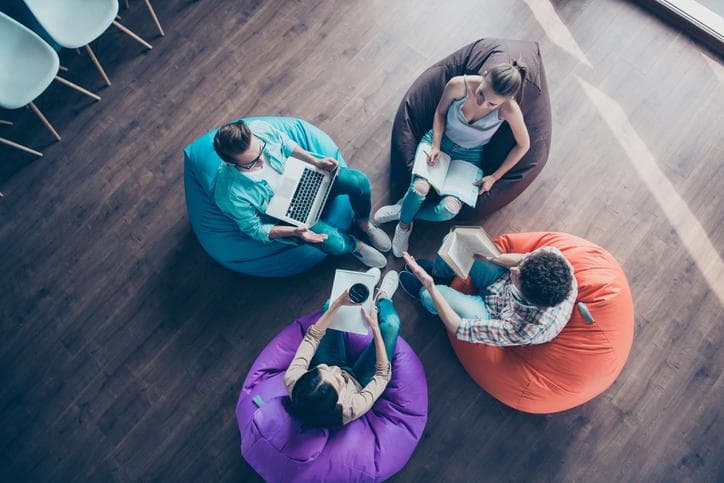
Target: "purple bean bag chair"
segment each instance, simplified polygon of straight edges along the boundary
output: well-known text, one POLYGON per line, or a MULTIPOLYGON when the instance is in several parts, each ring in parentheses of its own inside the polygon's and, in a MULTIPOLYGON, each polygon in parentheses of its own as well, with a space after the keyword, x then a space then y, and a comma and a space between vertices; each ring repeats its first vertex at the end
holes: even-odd
MULTIPOLYGON (((241 451, 244 459, 268 482, 308 481, 379 481, 389 478, 403 467, 411 456, 423 432, 427 420, 428 400, 426 379, 422 364, 412 349, 402 338, 398 339, 392 366, 392 378, 386 390, 367 414, 336 431, 306 427, 287 412, 288 395, 283 382, 283 377, 308 327, 320 317, 321 313, 317 312, 303 317, 290 324, 269 343, 255 361, 245 380, 236 409, 236 413, 241 436, 241 451)), ((347 333, 347 353, 354 360, 371 340, 371 335, 361 336, 347 333)))

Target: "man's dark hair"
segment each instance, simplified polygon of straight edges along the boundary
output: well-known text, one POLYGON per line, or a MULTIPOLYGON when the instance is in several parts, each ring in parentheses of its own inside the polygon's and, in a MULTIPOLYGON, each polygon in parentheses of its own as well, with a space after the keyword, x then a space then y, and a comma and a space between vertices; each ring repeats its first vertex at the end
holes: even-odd
POLYGON ((249 148, 252 134, 248 126, 243 120, 228 123, 220 127, 214 137, 213 144, 215 150, 222 160, 231 164, 236 164, 232 156, 245 151, 249 148))
POLYGON ((319 369, 315 367, 304 374, 296 382, 291 393, 291 413, 310 426, 336 429, 342 426, 342 407, 338 403, 339 395, 333 386, 322 380, 319 369))
POLYGON ((523 295, 526 300, 538 306, 545 307, 553 307, 564 301, 570 292, 572 285, 572 274, 566 260, 554 253, 541 252, 530 255, 520 267, 520 281, 523 295))

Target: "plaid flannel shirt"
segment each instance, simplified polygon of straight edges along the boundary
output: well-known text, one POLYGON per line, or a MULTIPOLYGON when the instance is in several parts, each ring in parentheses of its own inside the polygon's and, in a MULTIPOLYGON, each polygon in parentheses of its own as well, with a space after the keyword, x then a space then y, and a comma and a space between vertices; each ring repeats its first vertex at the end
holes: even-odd
MULTIPOLYGON (((463 341, 500 346, 532 345, 548 342, 558 335, 570 318, 578 292, 574 276, 570 293, 564 301, 553 307, 543 308, 527 304, 521 296, 511 280, 510 274, 506 273, 486 288, 482 289, 484 302, 490 314, 490 319, 463 319, 456 333, 456 337, 463 341)), ((561 252, 546 246, 546 249, 556 252, 562 256, 561 252)))

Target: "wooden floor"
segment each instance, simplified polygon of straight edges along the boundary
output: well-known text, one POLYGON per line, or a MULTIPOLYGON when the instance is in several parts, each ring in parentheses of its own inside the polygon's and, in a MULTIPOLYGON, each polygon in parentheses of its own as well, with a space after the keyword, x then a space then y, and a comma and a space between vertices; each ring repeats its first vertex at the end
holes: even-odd
MULTIPOLYGON (((148 53, 120 32, 109 32, 93 45, 114 83, 107 89, 87 58, 66 51, 67 78, 98 91, 103 98, 98 104, 55 84, 37 102, 64 138, 57 144, 30 111, 0 112, 0 117, 17 121, 14 127, 0 126, 0 135, 44 150, 45 157, 37 160, 0 145, 0 275, 0 481, 253 481, 259 477, 241 458, 234 409, 242 380, 259 351, 289 320, 318 308, 329 292, 335 267, 362 268, 351 258, 329 260, 304 275, 284 280, 258 280, 222 269, 203 252, 190 229, 184 206, 182 148, 197 136, 231 118, 254 113, 305 117, 331 134, 350 164, 367 172, 374 181, 375 207, 389 200, 389 135, 398 100, 422 69, 460 46, 480 37, 524 38, 539 41, 550 82, 554 128, 551 158, 540 176, 520 198, 484 221, 491 233, 555 230, 581 235, 609 249, 623 265, 632 286, 636 310, 636 334, 632 353, 622 375, 607 392, 580 408, 547 417, 522 414, 495 401, 468 378, 452 353, 440 323, 420 311, 401 291, 395 299, 403 320, 402 334, 420 355, 429 377, 429 422, 419 447, 395 481, 724 481, 722 306, 721 258, 724 251, 724 66, 709 54, 632 3, 612 0, 460 1, 453 4, 429 0, 309 1, 166 0, 153 2, 167 35, 159 38, 141 1, 120 12, 124 23, 155 44, 148 53)), ((414 255, 431 256, 448 226, 418 224, 411 248, 414 255)))

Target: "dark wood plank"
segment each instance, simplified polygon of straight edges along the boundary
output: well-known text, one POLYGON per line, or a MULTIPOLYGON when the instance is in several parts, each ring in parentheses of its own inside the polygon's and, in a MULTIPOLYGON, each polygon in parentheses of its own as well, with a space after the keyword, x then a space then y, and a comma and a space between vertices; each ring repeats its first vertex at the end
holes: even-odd
MULTIPOLYGON (((96 90, 104 99, 95 104, 62 86, 52 85, 37 102, 64 137, 56 144, 31 113, 20 110, 1 114, 17 123, 1 134, 45 151, 38 161, 0 145, 0 251, 0 433, 0 480, 50 480, 126 481, 131 480, 220 481, 259 480, 240 456, 234 409, 242 381, 258 352, 288 322, 323 305, 335 267, 361 268, 352 258, 328 260, 302 275, 283 280, 260 280, 229 272, 210 260, 195 240, 184 211, 182 148, 198 135, 231 118, 249 114, 295 115, 316 123, 336 140, 350 165, 365 170, 373 181, 375 207, 398 197, 389 187, 389 135, 397 103, 411 82, 430 64, 463 44, 483 36, 533 39, 541 43, 553 104, 554 135, 549 164, 525 194, 484 221, 489 232, 560 230, 583 236, 611 250, 628 274, 636 304, 636 336, 631 357, 620 378, 604 395, 577 409, 550 416, 524 415, 497 402, 469 379, 455 358, 441 324, 400 293, 394 298, 403 322, 402 334, 417 351, 426 368, 430 398, 429 422, 419 447, 396 481, 444 480, 721 481, 724 425, 721 415, 723 350, 720 327, 724 314, 717 287, 708 282, 662 206, 627 153, 581 86, 585 81, 618 103, 655 160, 650 176, 662 174, 689 211, 720 258, 724 252, 724 142, 720 127, 724 114, 722 61, 635 4, 618 1, 550 2, 591 66, 551 39, 526 2, 464 1, 446 7, 431 1, 382 2, 171 0, 154 4, 167 35, 161 39, 140 1, 121 11, 124 23, 155 44, 147 53, 122 33, 110 31, 93 44, 114 84, 107 89, 86 57, 62 52, 69 79, 96 90)), ((432 256, 449 225, 417 224, 411 248, 416 255, 432 256)))

